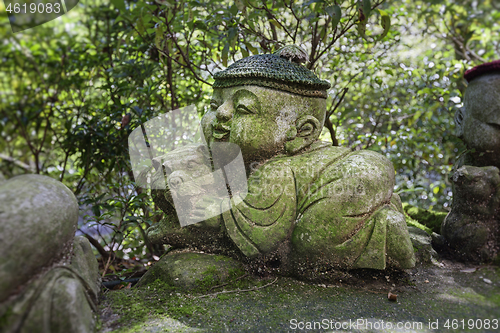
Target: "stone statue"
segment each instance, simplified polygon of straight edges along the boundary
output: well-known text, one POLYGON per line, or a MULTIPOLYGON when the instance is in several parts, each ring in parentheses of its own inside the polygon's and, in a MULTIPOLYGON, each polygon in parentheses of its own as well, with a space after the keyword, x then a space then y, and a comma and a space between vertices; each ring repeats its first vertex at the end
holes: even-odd
POLYGON ((391 162, 381 155, 371 151, 355 151, 318 141, 325 121, 328 82, 321 80, 311 71, 301 65, 305 52, 295 46, 288 46, 274 53, 251 56, 238 61, 215 75, 214 90, 210 108, 201 121, 208 147, 221 142, 229 142, 240 146, 248 179, 248 192, 244 198, 234 192, 230 198, 206 202, 202 199, 195 205, 194 214, 202 214, 215 208, 220 209, 221 215, 181 229, 171 215, 154 228, 155 240, 180 247, 193 246, 207 251, 229 253, 247 260, 271 260, 286 274, 309 277, 311 272, 364 268, 383 269, 390 267, 403 269, 413 267, 415 258, 400 200, 393 192, 395 173, 391 162))
POLYGON ((500 249, 500 237, 499 233, 500 215, 500 178, 499 174, 500 162, 500 60, 477 66, 465 72, 465 78, 469 83, 464 96, 464 108, 457 112, 455 118, 457 129, 457 136, 461 138, 467 146, 468 150, 459 157, 454 167, 453 179, 453 201, 451 211, 442 224, 441 232, 456 255, 463 260, 478 262, 495 260, 498 256, 500 249))
POLYGON ((58 181, 46 176, 36 175, 21 175, 0 183, 0 251, 2 255, 0 262, 0 332, 91 332, 95 330, 100 279, 97 261, 92 251, 89 241, 83 237, 74 237, 78 219, 78 206, 76 198, 68 188, 58 181))

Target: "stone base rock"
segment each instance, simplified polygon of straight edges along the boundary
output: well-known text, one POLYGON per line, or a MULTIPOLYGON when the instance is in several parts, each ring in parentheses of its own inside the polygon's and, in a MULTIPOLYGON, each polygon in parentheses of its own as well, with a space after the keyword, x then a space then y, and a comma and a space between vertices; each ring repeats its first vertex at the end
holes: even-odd
POLYGON ((417 263, 426 264, 430 264, 434 262, 438 259, 438 255, 436 251, 432 248, 432 237, 426 232, 420 229, 415 227, 409 226, 408 229, 410 237, 413 247, 415 251, 415 255, 417 263))
POLYGON ((147 285, 158 280, 169 285, 188 290, 198 288, 207 288, 224 283, 226 280, 243 275, 245 272, 241 263, 233 259, 220 255, 212 255, 201 253, 191 253, 177 253, 169 254, 161 258, 141 279, 137 285, 139 287, 147 285))
POLYGON ((444 221, 441 229, 441 233, 457 258, 465 261, 480 262, 496 261, 500 253, 500 178, 499 169, 493 166, 479 167, 464 165, 453 174, 453 202, 451 211, 444 221))

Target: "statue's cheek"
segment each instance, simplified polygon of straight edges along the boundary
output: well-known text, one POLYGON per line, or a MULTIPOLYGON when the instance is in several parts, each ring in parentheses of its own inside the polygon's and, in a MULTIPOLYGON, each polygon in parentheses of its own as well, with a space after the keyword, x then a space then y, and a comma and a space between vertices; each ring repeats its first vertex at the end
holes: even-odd
POLYGON ((253 136, 255 136, 255 131, 257 127, 258 123, 254 121, 251 117, 246 116, 242 117, 241 116, 233 118, 231 129, 230 141, 237 144, 244 144, 247 142, 251 141, 253 136), (250 135, 253 131, 254 135, 250 135))

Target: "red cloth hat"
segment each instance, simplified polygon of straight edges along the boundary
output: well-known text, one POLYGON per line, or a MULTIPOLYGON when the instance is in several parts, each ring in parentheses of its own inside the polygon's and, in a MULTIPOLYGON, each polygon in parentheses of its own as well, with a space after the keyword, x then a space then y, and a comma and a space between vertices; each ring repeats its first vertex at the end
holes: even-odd
POLYGON ((484 63, 466 71, 464 74, 465 79, 469 82, 476 77, 477 77, 481 75, 498 71, 499 73, 500 71, 500 60, 495 60, 497 61, 487 62, 489 63, 484 63))

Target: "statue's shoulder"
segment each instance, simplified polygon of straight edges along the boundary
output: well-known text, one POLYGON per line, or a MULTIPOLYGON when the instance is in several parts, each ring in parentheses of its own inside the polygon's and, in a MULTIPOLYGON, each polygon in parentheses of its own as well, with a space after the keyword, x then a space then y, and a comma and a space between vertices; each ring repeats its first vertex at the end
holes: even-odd
POLYGON ((309 160, 309 163, 316 163, 322 161, 329 160, 329 161, 342 158, 353 151, 349 148, 337 146, 332 146, 332 142, 317 141, 311 145, 308 149, 300 154, 293 156, 297 159, 304 160, 309 160))
POLYGON ((305 169, 313 171, 317 169, 322 169, 325 165, 329 165, 343 158, 352 152, 350 148, 336 146, 332 146, 331 142, 327 142, 317 141, 310 146, 307 150, 292 156, 285 155, 277 156, 268 161, 265 164, 266 169, 271 169, 280 167, 283 168, 289 168, 292 170, 305 169))
POLYGON ((352 151, 350 148, 337 146, 333 146, 331 142, 321 141, 317 141, 311 145, 307 152, 323 151, 325 150, 329 153, 348 153, 352 151))

